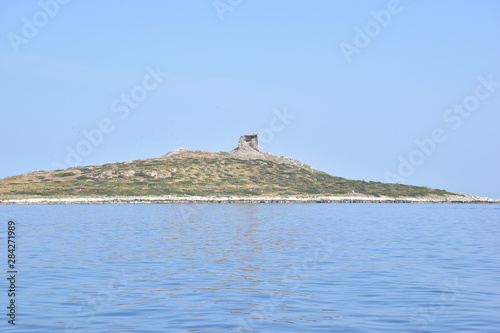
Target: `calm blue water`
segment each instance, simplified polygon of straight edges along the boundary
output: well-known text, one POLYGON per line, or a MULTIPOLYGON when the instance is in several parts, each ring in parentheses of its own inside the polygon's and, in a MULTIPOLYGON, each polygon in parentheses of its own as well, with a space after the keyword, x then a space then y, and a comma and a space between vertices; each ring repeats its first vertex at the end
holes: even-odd
MULTIPOLYGON (((7 324, 6 310, 2 310, 0 321, 1 332, 315 332, 500 332, 500 205, 310 204, 209 204, 204 205, 86 205, 0 206, 0 275, 6 276, 6 253, 5 238, 8 218, 17 220, 19 262, 17 324, 14 329, 7 324)), ((7 306, 6 279, 1 278, 0 309, 7 306)))

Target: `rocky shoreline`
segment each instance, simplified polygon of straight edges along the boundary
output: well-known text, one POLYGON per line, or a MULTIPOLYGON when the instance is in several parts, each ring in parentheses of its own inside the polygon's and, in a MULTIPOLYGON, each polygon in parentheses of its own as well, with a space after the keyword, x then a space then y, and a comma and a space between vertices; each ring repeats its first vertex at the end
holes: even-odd
POLYGON ((386 197, 334 196, 302 197, 203 197, 199 196, 183 197, 166 196, 162 197, 96 197, 86 198, 82 197, 62 198, 38 198, 12 199, 0 200, 0 204, 19 204, 23 205, 36 204, 164 204, 187 203, 294 203, 430 203, 453 204, 500 204, 500 199, 495 199, 470 195, 465 195, 461 196, 435 197, 424 197, 416 198, 408 197, 404 198, 386 197))

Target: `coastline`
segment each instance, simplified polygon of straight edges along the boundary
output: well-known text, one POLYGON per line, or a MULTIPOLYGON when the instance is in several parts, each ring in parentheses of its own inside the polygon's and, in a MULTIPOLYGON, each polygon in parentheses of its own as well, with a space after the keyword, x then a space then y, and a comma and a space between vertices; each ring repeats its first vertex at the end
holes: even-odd
POLYGON ((453 204, 500 204, 500 199, 495 199, 470 195, 464 195, 462 196, 434 197, 403 197, 399 198, 393 197, 371 197, 349 196, 329 196, 307 197, 203 197, 199 196, 179 197, 172 196, 154 197, 93 197, 89 198, 79 197, 57 198, 42 198, 8 199, 0 200, 0 205, 13 205, 18 204, 22 205, 43 204, 178 204, 182 203, 185 204, 194 203, 198 204, 215 203, 242 203, 246 204, 257 203, 430 203, 453 204))

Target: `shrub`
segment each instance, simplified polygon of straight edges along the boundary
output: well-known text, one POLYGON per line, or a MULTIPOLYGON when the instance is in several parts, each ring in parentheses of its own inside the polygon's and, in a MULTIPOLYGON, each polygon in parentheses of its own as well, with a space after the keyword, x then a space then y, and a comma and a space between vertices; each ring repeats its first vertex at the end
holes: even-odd
POLYGON ((73 172, 60 172, 62 173, 57 173, 53 175, 56 177, 67 177, 77 175, 73 172))

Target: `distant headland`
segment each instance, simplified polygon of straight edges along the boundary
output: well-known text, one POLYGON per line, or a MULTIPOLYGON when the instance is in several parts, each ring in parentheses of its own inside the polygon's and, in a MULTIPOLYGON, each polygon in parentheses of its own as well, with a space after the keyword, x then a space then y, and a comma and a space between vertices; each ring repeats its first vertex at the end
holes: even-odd
POLYGON ((235 149, 229 152, 215 152, 197 151, 180 148, 161 157, 127 162, 113 163, 95 166, 84 166, 52 171, 39 171, 0 179, 0 204, 55 204, 78 203, 302 203, 319 202, 332 203, 337 202, 418 203, 500 203, 500 199, 493 199, 445 191, 426 187, 357 180, 352 180, 327 174, 294 159, 260 151, 258 134, 242 135, 235 149))

